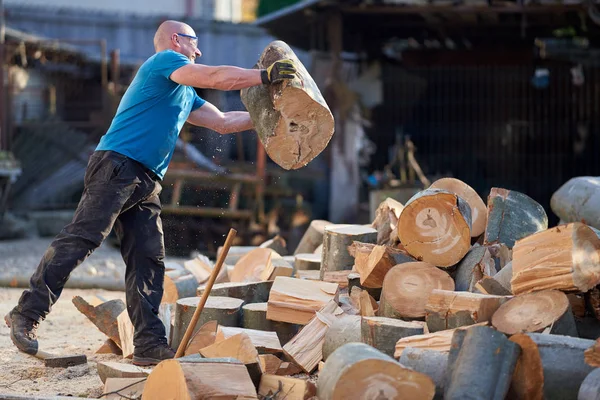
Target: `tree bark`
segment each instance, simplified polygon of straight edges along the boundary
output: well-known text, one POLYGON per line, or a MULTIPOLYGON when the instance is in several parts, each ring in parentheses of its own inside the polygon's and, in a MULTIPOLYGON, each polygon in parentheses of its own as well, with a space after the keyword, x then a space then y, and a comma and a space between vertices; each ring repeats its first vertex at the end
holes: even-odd
POLYGON ((267 302, 257 303, 247 304, 243 306, 243 328, 266 331, 271 331, 276 333, 282 345, 285 345, 292 337, 296 335, 301 326, 300 325, 277 321, 274 321, 267 319, 267 302))
POLYGON ((139 367, 131 364, 127 364, 119 362, 110 362, 105 361, 97 363, 97 369, 98 375, 103 383, 105 383, 107 378, 144 378, 150 374, 151 370, 139 367))
POLYGON ((400 364, 426 375, 432 379, 436 387, 435 399, 443 399, 443 395, 446 381, 446 374, 448 359, 448 353, 441 352, 433 350, 429 350, 416 348, 407 348, 402 353, 399 360, 400 364))
POLYGON ((272 160, 286 170, 297 169, 305 166, 325 149, 334 133, 334 120, 330 110, 318 87, 304 66, 289 46, 281 41, 273 41, 264 49, 255 68, 267 69, 273 62, 284 59, 291 59, 295 63, 297 71, 296 78, 275 84, 254 86, 241 91, 240 96, 253 121, 257 134, 267 153, 272 160))
POLYGON ((371 226, 376 229, 378 233, 377 236, 377 245, 388 245, 392 246, 397 244, 398 240, 397 224, 401 213, 404 207, 401 203, 391 198, 388 198, 381 202, 376 211, 375 218, 371 226))
POLYGON ((325 334, 322 352, 323 354, 323 360, 327 360, 330 354, 343 345, 350 342, 361 342, 361 317, 357 315, 343 315, 335 319, 325 334))
POLYGON ((587 224, 597 229, 600 229, 600 177, 583 176, 572 178, 562 185, 552 196, 550 202, 550 206, 553 212, 565 223, 584 221, 587 224))
POLYGON ((496 274, 495 263, 490 252, 486 246, 477 246, 471 248, 464 258, 458 263, 455 279, 456 291, 464 291, 473 292, 477 283, 486 276, 493 276, 496 274))
POLYGON ((366 243, 375 243, 377 238, 377 230, 360 225, 334 225, 326 228, 324 233, 323 242, 323 247, 320 277, 322 280, 326 272, 345 270, 351 270, 354 264, 354 259, 349 252, 348 247, 355 241, 366 243))
MULTIPOLYGON (((228 282, 216 284, 211 288, 210 296, 231 297, 243 300, 244 304, 255 303, 262 303, 267 301, 273 282, 271 281, 261 281, 259 282, 228 282)), ((197 296, 201 297, 204 292, 205 288, 197 288, 197 296)))
POLYGON ((381 317, 362 317, 361 322, 361 341, 392 357, 394 356, 395 346, 398 340, 405 337, 416 335, 422 335, 424 332, 424 324, 421 322, 409 322, 396 319, 381 317))
POLYGON ((330 222, 325 220, 313 220, 308 227, 295 250, 294 255, 302 254, 307 253, 314 253, 317 248, 323 243, 323 238, 325 226, 330 225, 334 225, 330 222))

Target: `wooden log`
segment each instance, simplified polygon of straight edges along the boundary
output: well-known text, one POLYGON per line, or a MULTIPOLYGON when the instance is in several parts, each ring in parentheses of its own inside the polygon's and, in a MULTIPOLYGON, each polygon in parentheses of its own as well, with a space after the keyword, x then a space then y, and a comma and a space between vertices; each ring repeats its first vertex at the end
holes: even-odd
POLYGON ((320 400, 365 399, 432 399, 435 392, 435 384, 428 376, 404 367, 389 356, 363 343, 348 343, 336 350, 326 361, 319 375, 317 385, 317 395, 320 400))
POLYGON ((198 282, 194 275, 187 275, 172 279, 168 276, 165 276, 163 286, 164 290, 162 300, 161 302, 165 304, 173 304, 178 300, 182 298, 191 297, 195 296, 198 286, 198 282))
POLYGON ((272 354, 263 354, 259 355, 259 359, 261 366, 262 371, 266 374, 276 374, 282 364, 282 360, 278 357, 272 354))
POLYGON ((134 332, 134 327, 132 323, 126 309, 117 317, 117 322, 120 340, 120 346, 122 350, 122 354, 123 358, 133 358, 134 346, 133 342, 134 332))
POLYGON ((558 289, 564 291, 587 291, 600 283, 600 240, 594 231, 584 224, 576 222, 567 225, 559 226, 537 233, 518 241, 514 247, 512 265, 513 276, 511 282, 511 286, 513 294, 519 294, 548 289, 558 289))
POLYGON ((386 246, 380 246, 378 245, 373 247, 366 259, 363 257, 355 257, 355 269, 360 275, 360 282, 362 286, 370 288, 381 288, 385 277, 389 270, 396 265, 416 261, 411 256, 401 250, 386 246))
POLYGON ((594 344, 584 351, 585 362, 589 365, 593 367, 600 368, 600 338, 594 342, 594 344))
MULTIPOLYGON (((226 282, 213 285, 210 295, 213 296, 229 297, 243 300, 244 304, 253 303, 258 303, 267 302, 273 282, 271 281, 260 281, 258 282, 226 282)), ((205 288, 200 286, 197 290, 197 296, 200 297, 204 292, 205 288)))
MULTIPOLYGON (((254 249, 258 248, 258 246, 231 246, 228 252, 224 263, 228 265, 235 265, 240 258, 254 249)), ((218 259, 223 250, 223 246, 219 246, 217 250, 216 258, 218 259)))
POLYGON ((360 274, 352 272, 347 276, 348 283, 347 285, 349 294, 351 297, 353 288, 356 288, 362 290, 366 290, 369 294, 371 296, 377 301, 380 299, 381 293, 381 288, 366 288, 360 284, 360 274))
POLYGON ((330 354, 343 345, 350 342, 361 342, 361 317, 357 315, 341 315, 340 317, 335 319, 325 334, 322 352, 323 356, 323 360, 327 360, 330 354))
POLYGON ((493 276, 493 279, 500 284, 503 288, 512 293, 511 281, 513 276, 512 269, 512 261, 505 265, 505 267, 501 269, 498 273, 493 276))
POLYGON ((456 399, 475 398, 480 399, 484 398, 501 400, 505 398, 509 389, 513 372, 520 354, 520 346, 508 340, 503 334, 488 327, 474 327, 459 334, 455 333, 452 342, 452 347, 457 349, 456 362, 451 362, 452 356, 451 354, 448 361, 447 381, 444 398, 449 400, 456 399), (473 379, 476 375, 477 379, 473 379))
POLYGON ((242 328, 234 327, 228 327, 222 326, 220 329, 225 339, 227 339, 238 334, 243 333, 249 337, 253 345, 260 354, 277 354, 282 352, 282 347, 280 342, 276 333, 272 332, 242 328))
POLYGON ((600 229, 599 198, 600 177, 581 176, 570 179, 559 188, 552 196, 550 200, 550 206, 552 210, 564 223, 577 222, 583 222, 597 229, 600 229))
POLYGON ((471 247, 471 209, 466 201, 454 194, 440 189, 427 189, 418 193, 407 202, 398 222, 398 233, 400 241, 408 253, 418 260, 430 263, 436 266, 446 268, 454 265, 462 259, 471 247))
POLYGON ((134 365, 117 362, 102 361, 96 364, 98 375, 104 384, 108 378, 144 378, 150 374, 151 370, 139 367, 134 365))
POLYGON ((98 350, 96 350, 95 354, 109 354, 122 355, 122 351, 120 348, 112 339, 108 338, 98 350))
POLYGON ((144 378, 107 378, 104 387, 103 393, 114 393, 110 395, 103 396, 104 399, 111 400, 116 400, 136 398, 141 398, 146 379, 144 378))
POLYGON ((296 270, 320 270, 321 264, 321 255, 310 253, 299 253, 295 255, 295 266, 296 270))
POLYGON ((586 307, 589 311, 592 316, 599 320, 600 320, 600 286, 596 286, 585 293, 584 298, 586 307))
POLYGON ((513 294, 503 286, 497 281, 493 277, 485 276, 475 284, 475 292, 485 294, 503 296, 509 296, 513 294))
POLYGON ((265 48, 255 67, 265 69, 277 60, 288 59, 293 60, 297 70, 295 78, 271 85, 260 85, 241 90, 240 96, 253 121, 256 132, 268 155, 273 161, 286 170, 297 169, 305 166, 325 149, 334 132, 334 120, 330 110, 317 85, 295 53, 287 44, 281 41, 273 41, 265 48))
POLYGON ((189 271, 196 279, 200 283, 204 283, 210 278, 210 273, 214 267, 214 263, 207 257, 199 253, 194 259, 188 260, 184 262, 184 266, 185 270, 189 271))
POLYGON ((455 178, 448 177, 439 179, 432 183, 429 188, 432 189, 440 189, 454 194, 465 200, 469 206, 471 210, 472 225, 471 230, 471 237, 475 238, 484 233, 487 221, 487 208, 483 200, 475 190, 463 181, 455 178))
POLYGON ((520 333, 535 332, 543 332, 547 330, 550 333, 559 335, 578 336, 573 315, 570 308, 570 304, 565 294, 556 290, 547 290, 518 296, 508 301, 499 307, 492 317, 492 325, 499 331, 509 335, 520 333))
POLYGON ((332 283, 306 280, 284 277, 277 277, 274 282, 269 296, 267 310, 267 318, 274 321, 279 321, 303 325, 308 323, 317 311, 331 300, 337 301, 338 297, 339 285, 332 283))
POLYGON ((378 303, 369 295, 367 291, 362 290, 355 288, 350 296, 350 300, 353 306, 358 310, 358 315, 370 317, 375 316, 378 311, 378 303))
POLYGON ((330 222, 325 220, 313 220, 310 224, 300 241, 293 254, 296 255, 310 253, 314 253, 317 248, 323 244, 323 238, 324 230, 327 225, 334 225, 330 222))
POLYGON ((89 304, 86 300, 79 296, 74 296, 72 301, 76 308, 82 313, 103 333, 111 339, 120 347, 121 344, 119 335, 117 319, 120 314, 126 309, 125 303, 120 299, 111 300, 94 307, 89 304))
POLYGON ((271 262, 272 258, 282 258, 275 251, 265 248, 256 248, 245 254, 236 262, 233 270, 229 276, 230 282, 256 282, 264 280, 262 276, 264 270, 272 267, 271 262))
POLYGON ((488 295, 466 292, 455 292, 451 291, 434 289, 429 297, 425 307, 426 317, 426 321, 429 332, 435 332, 490 321, 497 309, 511 297, 488 295))
POLYGON ((388 197, 379 205, 375 213, 375 218, 371 226, 376 229, 378 233, 377 236, 377 245, 388 245, 392 246, 397 244, 398 240, 397 223, 404 206, 400 202, 388 197))
POLYGON ((161 321, 165 329, 165 336, 167 339, 169 344, 171 343, 174 319, 175 304, 161 303, 159 307, 158 313, 158 317, 161 321))
POLYGON ((471 248, 464 258, 458 263, 455 278, 455 291, 463 291, 474 292, 476 284, 486 276, 491 277, 496 274, 495 263, 490 252, 486 246, 477 246, 471 248))
POLYGON ((292 277, 295 271, 291 264, 282 258, 273 258, 269 261, 271 261, 263 271, 261 274, 260 279, 263 281, 272 281, 278 276, 292 277))
POLYGON ((312 399, 316 394, 316 386, 311 381, 295 378, 278 376, 271 374, 263 374, 258 391, 259 396, 264 396, 260 398, 273 399, 300 400, 312 399))
POLYGON ((521 353, 518 360, 511 380, 511 384, 509 389, 508 398, 518 400, 543 400, 543 385, 544 379, 542 362, 538 351, 537 346, 529 336, 525 334, 517 334, 510 337, 511 341, 519 345, 521 349, 521 353))
POLYGON ((242 324, 244 328, 249 329, 274 332, 278 335, 279 340, 282 345, 286 344, 292 337, 296 335, 301 326, 301 325, 278 321, 274 321, 267 319, 267 302, 262 303, 254 303, 243 305, 243 320, 242 324))
MULTIPOLYGON (((243 301, 239 299, 216 296, 208 296, 204 309, 193 332, 197 332, 204 323, 215 319, 219 325, 226 326, 239 326, 241 318, 241 308, 243 301)), ((175 322, 173 331, 172 348, 178 348, 181 341, 196 309, 200 301, 199 297, 181 299, 176 302, 175 313, 175 322)))
POLYGON ((292 362, 282 362, 279 368, 275 374, 281 376, 290 376, 298 374, 302 372, 301 368, 292 362))
POLYGON ((421 335, 424 333, 424 322, 411 322, 382 317, 362 317, 361 322, 361 341, 392 357, 394 356, 395 346, 399 339, 410 336, 421 335))
POLYGON ((406 348, 402 353, 399 359, 400 364, 426 375, 432 379, 436 387, 435 399, 442 399, 445 387, 448 358, 448 353, 431 350, 415 348, 406 348))
POLYGON ((354 264, 354 259, 349 252, 348 247, 355 241, 366 243, 375 243, 377 238, 377 231, 372 228, 359 225, 333 225, 325 228, 323 239, 323 247, 320 278, 323 279, 326 272, 345 270, 351 270, 354 264))
POLYGON ((198 330, 191 338, 184 352, 185 356, 196 354, 202 349, 225 339, 224 335, 216 320, 209 321, 202 325, 198 330))
POLYGON ((597 368, 589 373, 582 383, 579 390, 577 400, 600 400, 600 368, 597 368))
POLYGON ((430 264, 423 262, 415 262, 413 263, 407 263, 396 266, 389 271, 384 279, 378 315, 391 318, 422 318, 426 316, 425 307, 427 300, 433 289, 454 290, 454 282, 450 276, 446 272, 439 269, 430 264))
POLYGON ((274 250, 278 254, 282 256, 288 255, 287 244, 285 239, 279 235, 277 235, 272 238, 262 243, 259 247, 262 248, 268 248, 274 250))
POLYGON ((517 240, 524 238, 530 235, 544 230, 548 228, 548 221, 546 213, 543 207, 530 197, 522 193, 512 190, 508 190, 500 188, 492 188, 488 197, 487 206, 487 224, 484 237, 484 244, 504 243, 507 247, 512 248, 517 240))
POLYGON ((188 399, 207 400, 221 398, 240 399, 257 399, 256 389, 244 364, 234 359, 202 359, 183 361, 176 359, 165 360, 156 366, 148 377, 141 400, 166 399, 188 399))

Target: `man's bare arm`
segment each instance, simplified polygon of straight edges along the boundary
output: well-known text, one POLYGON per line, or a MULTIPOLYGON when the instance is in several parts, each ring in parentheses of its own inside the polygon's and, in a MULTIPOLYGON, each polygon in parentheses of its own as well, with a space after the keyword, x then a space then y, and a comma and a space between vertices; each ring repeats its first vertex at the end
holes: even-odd
POLYGON ((221 134, 226 134, 249 130, 255 128, 248 112, 236 111, 228 112, 224 113, 217 109, 213 104, 206 102, 206 103, 191 113, 186 121, 197 126, 205 127, 213 130, 221 134))
POLYGON ((221 90, 238 90, 262 84, 261 71, 257 69, 246 69, 233 66, 210 66, 199 64, 189 64, 175 70, 169 78, 178 84, 200 88, 207 88, 221 90))

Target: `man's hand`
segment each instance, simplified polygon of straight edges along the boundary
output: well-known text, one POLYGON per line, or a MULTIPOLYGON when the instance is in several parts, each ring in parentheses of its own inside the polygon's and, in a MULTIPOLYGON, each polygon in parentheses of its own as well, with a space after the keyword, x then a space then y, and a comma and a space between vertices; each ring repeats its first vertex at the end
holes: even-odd
POLYGON ((277 61, 272 64, 265 70, 261 70, 261 77, 263 84, 276 83, 281 81, 284 79, 292 79, 295 77, 296 69, 294 64, 292 60, 287 59, 277 61))

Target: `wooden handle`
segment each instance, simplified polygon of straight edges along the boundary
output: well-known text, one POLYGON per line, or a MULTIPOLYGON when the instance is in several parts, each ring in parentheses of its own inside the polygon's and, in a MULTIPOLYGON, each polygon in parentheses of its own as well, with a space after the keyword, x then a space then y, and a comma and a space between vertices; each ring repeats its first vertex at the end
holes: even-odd
POLYGON ((189 324, 176 352, 175 358, 179 358, 183 355, 185 350, 192 335, 194 329, 199 319, 201 313, 204 307, 213 285, 217 277, 235 237, 237 232, 235 229, 231 228, 224 244, 223 249, 212 271, 211 275, 202 295, 202 296, 189 324))

